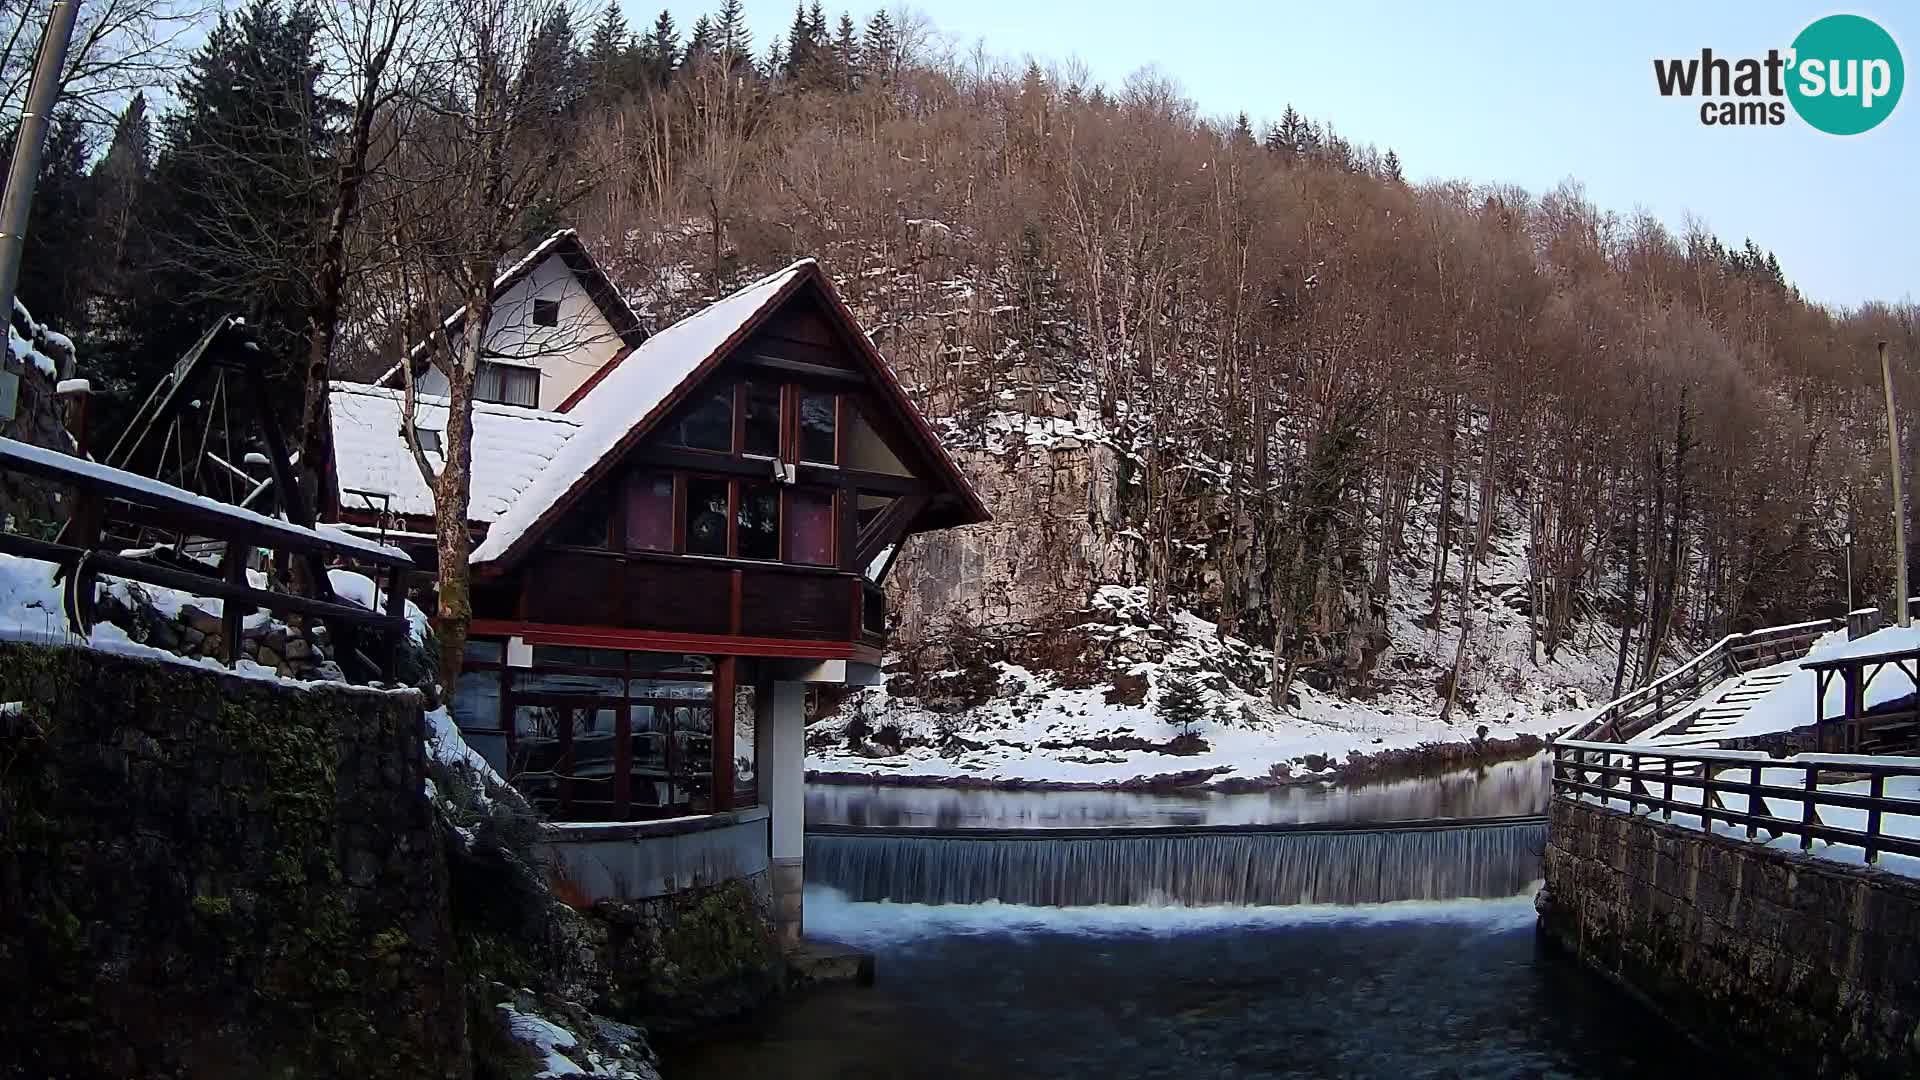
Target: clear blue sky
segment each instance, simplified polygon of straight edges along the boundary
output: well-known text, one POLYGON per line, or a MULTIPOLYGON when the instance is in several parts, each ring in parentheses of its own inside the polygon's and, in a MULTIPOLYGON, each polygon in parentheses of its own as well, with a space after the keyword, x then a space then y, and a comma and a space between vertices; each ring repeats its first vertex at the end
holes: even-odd
MULTIPOLYGON (((1920 299, 1920 91, 1910 86, 1892 116, 1869 134, 1843 139, 1820 134, 1790 116, 1785 127, 1711 128, 1700 124, 1697 100, 1660 99, 1653 81, 1652 58, 1697 55, 1704 45, 1727 57, 1762 56, 1768 47, 1786 48, 1801 28, 1818 16, 1846 10, 1875 19, 1900 42, 1910 79, 1920 61, 1920 7, 1883 1, 1834 7, 1776 3, 1480 3, 1469 5, 1333 0, 1308 5, 1240 0, 1060 2, 1049 0, 926 0, 915 5, 963 52, 980 39, 998 57, 1082 60, 1098 82, 1117 87, 1132 70, 1151 63, 1178 81, 1207 115, 1276 117, 1289 102, 1309 117, 1331 120, 1350 139, 1398 151, 1411 178, 1517 183, 1538 193, 1574 176, 1601 207, 1625 213, 1641 206, 1676 228, 1690 211, 1734 244, 1749 236, 1777 254, 1787 274, 1810 298, 1835 305, 1920 299)), ((786 32, 794 11, 792 0, 744 0, 757 51, 786 32)), ((665 3, 683 32, 719 3, 665 3)), ((635 28, 651 23, 660 0, 621 0, 635 28)), ((862 25, 876 4, 825 4, 832 21, 845 6, 862 25)))

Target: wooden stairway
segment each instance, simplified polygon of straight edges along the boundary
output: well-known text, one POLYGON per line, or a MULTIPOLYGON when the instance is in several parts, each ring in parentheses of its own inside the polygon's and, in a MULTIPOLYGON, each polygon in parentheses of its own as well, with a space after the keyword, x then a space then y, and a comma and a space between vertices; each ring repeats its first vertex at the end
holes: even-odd
POLYGON ((1791 665, 1782 664, 1752 672, 1736 677, 1734 684, 1697 709, 1682 717, 1671 729, 1647 741, 1649 745, 1672 746, 1698 746, 1710 744, 1717 735, 1735 726, 1746 717, 1756 702, 1766 697, 1796 673, 1791 665))

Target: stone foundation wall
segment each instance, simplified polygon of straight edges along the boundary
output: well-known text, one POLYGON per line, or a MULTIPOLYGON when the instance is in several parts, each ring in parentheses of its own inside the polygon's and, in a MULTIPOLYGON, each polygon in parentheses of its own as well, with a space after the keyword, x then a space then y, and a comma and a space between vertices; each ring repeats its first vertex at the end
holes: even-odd
POLYGON ((452 940, 446 863, 426 789, 420 698, 416 694, 294 687, 177 664, 128 659, 85 649, 0 643, 0 986, 0 1076, 209 1080, 349 1076, 432 1080, 469 1075, 465 998, 452 940))
POLYGON ((1765 1075, 1920 1076, 1920 881, 1882 871, 1759 846, 1557 797, 1551 806, 1544 889, 1537 903, 1545 936, 1600 972, 1646 998, 1689 1032, 1747 1054, 1765 1075))

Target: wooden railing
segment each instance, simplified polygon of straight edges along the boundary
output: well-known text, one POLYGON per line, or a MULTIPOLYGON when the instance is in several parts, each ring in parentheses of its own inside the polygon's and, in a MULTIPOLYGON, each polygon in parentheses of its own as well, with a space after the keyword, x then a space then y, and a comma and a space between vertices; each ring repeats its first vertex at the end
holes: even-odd
POLYGON ((1667 720, 1728 678, 1754 669, 1805 656, 1820 636, 1846 625, 1844 619, 1825 619, 1726 636, 1678 668, 1604 706, 1591 720, 1564 734, 1567 739, 1625 742, 1667 720))
POLYGON ((1711 831, 1716 821, 1745 831, 1747 838, 1796 836, 1805 851, 1817 840, 1861 850, 1870 864, 1884 851, 1920 858, 1920 800, 1890 796, 1886 791, 1889 778, 1920 777, 1920 758, 1811 754, 1776 759, 1764 753, 1680 748, 1626 747, 1609 743, 1562 739, 1553 743, 1553 797, 1590 799, 1626 813, 1657 812, 1667 821, 1676 814, 1699 816, 1702 831, 1711 831), (1833 823, 1835 811, 1864 811, 1864 829, 1833 823), (1867 784, 1867 792, 1841 791, 1822 784, 1859 784, 1867 784), (1903 818, 1905 828, 1888 831, 1888 816, 1903 818), (1775 802, 1790 804, 1786 813, 1775 813, 1775 802), (1788 783, 1779 783, 1781 772, 1791 774, 1788 783))
POLYGON ((393 674, 396 650, 406 638, 405 578, 414 563, 396 549, 336 531, 311 529, 210 499, 153 479, 0 437, 0 471, 29 475, 71 491, 69 518, 58 542, 0 531, 0 552, 59 565, 66 580, 65 609, 71 631, 83 637, 92 631, 94 582, 103 574, 222 600, 221 646, 228 663, 238 661, 244 616, 257 608, 319 619, 333 629, 342 664, 355 660, 355 630, 366 629, 382 638, 382 647, 360 660, 381 677, 393 674), (256 587, 247 579, 247 555, 253 547, 310 557, 317 568, 327 559, 350 561, 373 572, 387 571, 384 612, 337 600, 320 569, 312 597, 256 587), (186 567, 133 559, 104 548, 104 525, 110 520, 157 524, 218 543, 224 553, 217 568, 188 560, 186 567))

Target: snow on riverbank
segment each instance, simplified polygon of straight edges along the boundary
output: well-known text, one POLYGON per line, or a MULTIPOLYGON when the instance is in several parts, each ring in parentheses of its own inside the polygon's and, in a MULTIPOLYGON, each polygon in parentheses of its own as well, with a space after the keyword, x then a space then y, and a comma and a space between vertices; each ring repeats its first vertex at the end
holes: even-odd
POLYGON ((1090 685, 1074 685, 1068 677, 999 661, 983 672, 940 672, 920 682, 991 682, 981 701, 960 703, 894 693, 884 686, 864 691, 809 729, 807 768, 828 778, 993 785, 1159 783, 1244 785, 1336 777, 1352 755, 1366 756, 1476 740, 1550 735, 1582 719, 1592 703, 1581 686, 1592 681, 1551 662, 1503 697, 1485 696, 1444 725, 1432 698, 1400 690, 1367 702, 1350 701, 1296 682, 1292 706, 1274 709, 1256 680, 1270 654, 1235 638, 1219 638, 1214 623, 1177 611, 1163 624, 1147 616, 1145 590, 1107 586, 1096 597, 1092 620, 1074 630, 1109 648, 1151 638, 1156 659, 1117 663, 1090 685), (1207 717, 1191 727, 1205 747, 1185 740, 1159 708, 1166 686, 1177 677, 1199 684, 1207 717))

